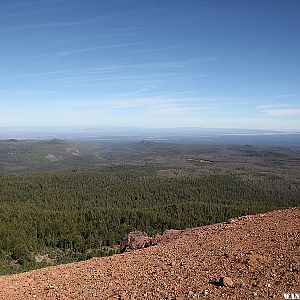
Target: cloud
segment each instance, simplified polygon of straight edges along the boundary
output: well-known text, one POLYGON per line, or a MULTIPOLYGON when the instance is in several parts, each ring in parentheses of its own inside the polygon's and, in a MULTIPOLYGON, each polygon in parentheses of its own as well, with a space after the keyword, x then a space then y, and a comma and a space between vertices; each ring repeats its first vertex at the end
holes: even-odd
POLYGON ((152 48, 138 49, 133 52, 137 52, 140 53, 153 52, 159 52, 164 51, 177 49, 188 48, 193 47, 193 45, 172 45, 168 46, 152 48))
POLYGON ((69 56, 86 52, 98 50, 107 49, 117 48, 130 47, 136 46, 142 44, 141 42, 136 42, 132 43, 127 43, 113 44, 105 45, 90 47, 75 49, 61 51, 53 53, 47 54, 44 56, 49 56, 49 58, 39 63, 46 63, 51 62, 60 58, 69 56))
POLYGON ((272 109, 268 109, 264 110, 264 113, 269 116, 300 116, 300 108, 270 108, 272 109))
POLYGON ((48 76, 52 76, 62 74, 67 72, 69 71, 63 70, 60 70, 56 71, 49 71, 45 72, 33 73, 22 74, 10 77, 7 78, 14 79, 18 78, 35 77, 48 76))
POLYGON ((35 6, 43 6, 46 4, 54 4, 67 2, 70 0, 44 0, 42 1, 24 1, 17 3, 10 3, 6 5, 2 6, 2 9, 7 8, 21 8, 35 6))
MULTIPOLYGON (((21 6, 19 7, 23 9, 20 11, 16 11, 17 6, 14 8, 14 12, 9 12, 5 14, 5 13, 0 14, 1 19, 5 18, 29 16, 47 14, 53 13, 57 13, 58 9, 60 11, 66 11, 70 12, 70 10, 80 9, 80 7, 77 7, 68 5, 68 7, 64 7, 55 5, 55 7, 51 8, 47 7, 45 8, 46 1, 43 1, 43 8, 37 9, 23 10, 27 7, 21 6)), ((58 3, 64 1, 54 1, 52 0, 52 2, 48 2, 49 4, 53 4, 58 3)), ((34 5, 33 3, 31 6, 34 5)))
POLYGON ((244 37, 253 38, 262 38, 271 37, 275 36, 273 34, 257 33, 250 33, 245 35, 244 36, 244 37))
POLYGON ((82 36, 73 36, 69 38, 67 38, 61 41, 57 42, 57 44, 61 45, 70 44, 87 41, 102 40, 105 38, 112 38, 127 37, 134 36, 138 34, 146 28, 147 27, 119 27, 121 28, 115 27, 117 28, 109 28, 101 30, 100 29, 98 34, 82 36))
POLYGON ((283 116, 300 116, 300 107, 293 107, 287 104, 283 105, 261 105, 257 107, 258 109, 266 115, 269 116, 279 117, 283 116))
POLYGON ((281 95, 274 96, 277 98, 284 98, 296 96, 292 94, 283 94, 281 95))
POLYGON ((77 26, 91 23, 91 21, 89 20, 82 20, 84 21, 57 22, 49 23, 35 24, 31 24, 17 25, 9 28, 8 30, 12 30, 10 31, 21 29, 34 29, 52 27, 64 27, 77 26))
POLYGON ((8 90, 10 89, 4 90, 5 89, 0 89, 0 96, 29 96, 45 94, 54 93, 59 93, 62 91, 58 90, 38 90, 18 89, 14 89, 8 90))
POLYGON ((12 26, 6 29, 8 31, 22 30, 31 29, 35 29, 50 28, 55 27, 53 28, 60 27, 70 27, 86 25, 92 24, 102 20, 104 20, 108 18, 112 18, 120 16, 120 14, 114 13, 113 14, 109 14, 93 18, 91 18, 83 20, 67 21, 57 22, 39 23, 35 24, 24 24, 12 26))
MULTIPOLYGON (((157 114, 172 112, 180 113, 191 112, 207 109, 208 104, 199 102, 191 101, 189 97, 184 98, 182 93, 175 93, 155 95, 143 95, 144 92, 148 92, 148 90, 133 90, 130 92, 112 95, 102 95, 101 97, 93 99, 84 98, 78 99, 65 99, 61 100, 57 99, 48 101, 23 102, 23 106, 28 108, 33 107, 41 109, 51 109, 55 107, 56 110, 75 112, 79 112, 88 110, 101 111, 122 111, 135 110, 154 113, 157 114)), ((19 102, 16 106, 20 107, 19 102)), ((12 106, 11 102, 10 106, 12 106)))

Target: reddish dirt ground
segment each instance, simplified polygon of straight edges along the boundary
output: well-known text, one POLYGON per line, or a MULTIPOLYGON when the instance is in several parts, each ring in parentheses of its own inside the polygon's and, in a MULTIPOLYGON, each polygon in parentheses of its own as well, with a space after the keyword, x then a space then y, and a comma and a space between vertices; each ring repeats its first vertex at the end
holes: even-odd
POLYGON ((0 299, 6 300, 21 299, 197 299, 284 299, 283 293, 300 293, 300 208, 294 208, 253 216, 247 216, 224 223, 177 232, 172 231, 166 240, 162 239, 158 245, 105 258, 95 258, 88 261, 41 269, 21 274, 0 277, 0 299), (233 282, 233 286, 220 286, 218 280, 223 277, 229 277, 229 285, 233 282))

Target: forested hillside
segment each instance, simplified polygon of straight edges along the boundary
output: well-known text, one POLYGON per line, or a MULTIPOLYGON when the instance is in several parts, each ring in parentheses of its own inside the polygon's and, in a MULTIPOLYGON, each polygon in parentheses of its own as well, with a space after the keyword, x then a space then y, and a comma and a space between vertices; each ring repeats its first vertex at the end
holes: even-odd
POLYGON ((163 231, 168 228, 180 229, 223 221, 231 217, 286 207, 298 206, 300 202, 300 188, 296 180, 272 176, 265 176, 256 180, 247 179, 236 172, 201 172, 196 168, 176 167, 172 168, 155 165, 147 166, 110 166, 84 170, 74 170, 12 175, 4 174, 0 175, 0 241, 2 273, 13 272, 35 267, 31 253, 47 253, 58 262, 83 259, 96 255, 113 254, 115 245, 119 244, 127 233, 136 229, 152 234, 163 231), (13 259, 17 266, 9 265, 13 259))

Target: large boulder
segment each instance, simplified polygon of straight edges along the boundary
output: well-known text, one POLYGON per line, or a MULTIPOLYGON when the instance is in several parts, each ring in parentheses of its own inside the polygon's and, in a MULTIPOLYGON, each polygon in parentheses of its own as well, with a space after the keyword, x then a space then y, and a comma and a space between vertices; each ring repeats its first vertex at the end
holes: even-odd
POLYGON ((134 232, 130 232, 125 238, 123 242, 120 246, 120 251, 121 253, 139 249, 147 247, 151 245, 152 244, 151 241, 152 239, 146 233, 139 231, 132 231, 134 232))

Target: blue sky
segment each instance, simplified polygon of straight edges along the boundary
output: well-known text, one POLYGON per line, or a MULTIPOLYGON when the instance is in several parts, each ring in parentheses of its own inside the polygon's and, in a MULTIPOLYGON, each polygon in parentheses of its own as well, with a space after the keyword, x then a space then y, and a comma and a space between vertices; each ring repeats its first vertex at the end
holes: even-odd
POLYGON ((300 130, 300 2, 296 0, 232 1, 212 0, 43 0, 0 0, 0 126, 99 126, 103 125, 149 127, 213 127, 236 128, 289 129, 300 130))

